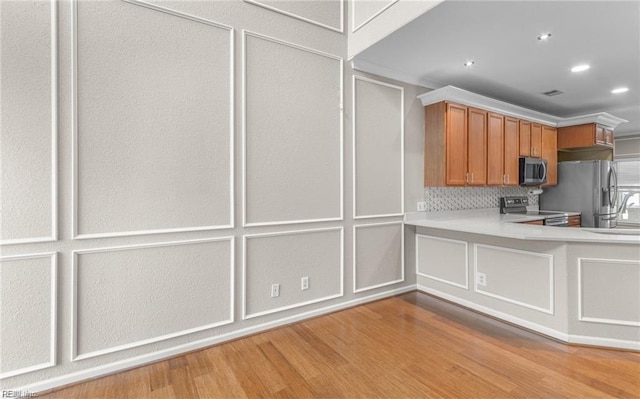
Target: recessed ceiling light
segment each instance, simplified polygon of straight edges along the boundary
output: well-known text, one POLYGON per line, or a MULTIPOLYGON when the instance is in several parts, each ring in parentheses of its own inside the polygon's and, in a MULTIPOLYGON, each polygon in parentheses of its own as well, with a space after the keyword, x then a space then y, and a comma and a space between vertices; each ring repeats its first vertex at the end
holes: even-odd
POLYGON ((474 65, 475 62, 472 60, 468 60, 470 61, 466 61, 464 64, 464 66, 468 66, 467 67, 474 65))
POLYGON ((540 35, 537 39, 541 41, 543 41, 549 39, 551 37, 551 33, 547 33, 540 35))
POLYGON ((619 87, 621 88, 617 88, 611 91, 611 93, 616 94, 627 92, 630 89, 626 87, 619 87))
POLYGON ((581 65, 575 66, 571 69, 571 72, 580 72, 588 70, 590 67, 589 65, 585 64, 581 65))

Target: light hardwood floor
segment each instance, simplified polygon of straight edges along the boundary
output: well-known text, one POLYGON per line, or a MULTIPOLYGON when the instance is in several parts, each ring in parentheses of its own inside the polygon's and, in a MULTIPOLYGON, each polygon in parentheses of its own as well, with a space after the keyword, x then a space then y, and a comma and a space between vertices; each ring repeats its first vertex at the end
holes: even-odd
POLYGON ((374 398, 640 398, 640 353, 565 345, 418 292, 413 292, 298 323, 154 364, 53 392, 41 398, 374 398))

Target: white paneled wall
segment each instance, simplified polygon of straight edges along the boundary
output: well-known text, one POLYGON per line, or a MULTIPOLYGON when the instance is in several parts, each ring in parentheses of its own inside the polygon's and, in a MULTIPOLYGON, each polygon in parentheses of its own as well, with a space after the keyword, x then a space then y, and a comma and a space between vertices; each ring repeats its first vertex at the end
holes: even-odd
POLYGON ((503 301, 545 313, 554 314, 554 262, 553 255, 549 254, 500 247, 490 245, 474 244, 474 276, 482 273, 493 278, 487 278, 485 286, 481 286, 478 281, 474 281, 474 291, 503 301), (517 285, 512 283, 515 281, 522 281, 528 283, 517 285))
POLYGON ((402 221, 396 222, 387 222, 354 226, 354 292, 361 292, 397 283, 404 281, 405 276, 404 265, 404 230, 402 221))
POLYGON ((1 132, 0 141, 0 180, 2 187, 0 198, 0 244, 16 244, 57 240, 57 11, 57 4, 48 2, 1 1, 0 6, 0 34, 2 50, 0 81, 0 102, 1 106, 0 121, 1 132), (25 25, 25 18, 28 14, 29 23, 25 25))
POLYGON ((41 391, 147 363, 299 320, 414 289, 413 255, 405 266, 403 208, 422 197, 422 106, 415 96, 425 89, 369 76, 357 76, 343 60, 348 51, 343 0, 287 2, 264 0, 199 1, 125 0, 51 2, 51 1, 0 2, 2 124, 0 153, 2 196, 0 279, 1 297, 0 388, 41 391), (280 296, 271 298, 271 284, 280 284, 280 296), (301 290, 301 277, 309 277, 309 289, 301 290))
POLYGON ((243 0, 245 1, 289 16, 307 22, 338 32, 343 32, 344 20, 344 0, 307 0, 287 1, 287 2, 275 0, 243 0))
POLYGON ((210 239, 74 251, 73 280, 73 360, 80 360, 179 336, 233 322, 233 238, 210 239))
POLYGON ((232 227, 233 57, 233 29, 208 20, 194 20, 181 13, 111 1, 91 2, 77 2, 73 74, 74 82, 74 196, 75 234, 83 238, 225 228, 232 227))
POLYGON ((416 259, 417 275, 422 276, 431 280, 469 290, 469 250, 467 241, 462 241, 418 234, 416 236, 416 259))
POLYGON ((354 0, 352 3, 352 32, 355 32, 371 21, 399 0, 354 0))
POLYGON ((343 219, 342 153, 342 58, 281 40, 249 32, 243 31, 244 132, 243 137, 245 226, 300 223, 343 219))
POLYGON ((2 329, 0 336, 0 378, 6 378, 53 366, 56 361, 56 325, 58 305, 57 300, 57 253, 41 253, 4 257, 0 257, 0 325, 2 329))
POLYGON ((625 260, 589 258, 578 258, 578 319, 584 322, 597 323, 613 325, 640 327, 640 262, 625 260), (620 292, 628 293, 625 297, 619 296, 620 292))
POLYGON ((244 250, 243 284, 244 302, 243 319, 252 318, 339 297, 344 294, 343 281, 344 270, 343 227, 281 232, 253 235, 245 235, 244 250), (268 301, 263 300, 267 296, 271 296, 272 284, 280 284, 280 295, 268 301), (302 290, 301 284, 302 277, 308 277, 309 290, 302 290))
POLYGON ((353 80, 354 104, 353 108, 354 188, 354 219, 403 215, 404 195, 404 131, 404 91, 402 87, 354 75, 353 80))

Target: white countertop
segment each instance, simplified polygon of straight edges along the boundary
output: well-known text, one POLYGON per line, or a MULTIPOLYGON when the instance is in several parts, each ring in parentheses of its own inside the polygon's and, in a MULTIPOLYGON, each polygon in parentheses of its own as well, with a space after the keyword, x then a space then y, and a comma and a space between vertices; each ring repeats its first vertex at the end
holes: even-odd
MULTIPOLYGON (((629 244, 640 245, 640 229, 624 229, 616 230, 585 228, 571 228, 533 225, 517 223, 526 221, 543 220, 544 216, 510 215, 500 214, 499 208, 432 212, 413 212, 405 214, 405 224, 421 227, 435 228, 453 231, 527 240, 608 243, 629 244)), ((565 212, 570 215, 575 215, 579 213, 565 212)))

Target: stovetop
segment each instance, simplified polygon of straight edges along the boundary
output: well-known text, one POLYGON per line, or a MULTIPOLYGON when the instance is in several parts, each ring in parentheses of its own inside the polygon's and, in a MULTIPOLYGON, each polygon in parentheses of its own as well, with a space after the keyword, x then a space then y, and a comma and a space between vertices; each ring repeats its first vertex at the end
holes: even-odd
POLYGON ((509 211, 504 214, 514 214, 532 216, 541 216, 556 215, 560 216, 562 215, 566 216, 567 215, 565 212, 557 211, 534 210, 532 211, 509 211))
POLYGON ((529 202, 528 197, 524 196, 513 196, 509 197, 500 197, 500 213, 505 214, 512 214, 532 216, 567 216, 566 212, 554 211, 536 210, 532 211, 527 209, 529 202))

